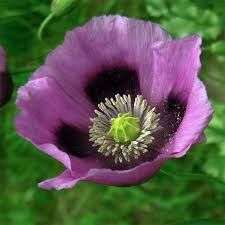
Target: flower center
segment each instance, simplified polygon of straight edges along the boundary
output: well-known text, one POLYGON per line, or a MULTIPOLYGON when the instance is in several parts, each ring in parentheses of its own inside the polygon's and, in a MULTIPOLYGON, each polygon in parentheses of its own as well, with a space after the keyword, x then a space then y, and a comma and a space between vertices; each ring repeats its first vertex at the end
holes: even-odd
POLYGON ((140 133, 140 119, 131 115, 131 113, 121 113, 119 114, 118 114, 117 118, 112 118, 111 121, 111 125, 112 123, 110 130, 108 134, 109 135, 114 138, 115 141, 121 144, 130 143, 130 142, 135 140, 138 137, 140 133))
POLYGON ((110 157, 114 159, 115 163, 121 163, 124 161, 130 162, 132 160, 137 160, 142 155, 148 152, 150 148, 149 147, 154 139, 153 133, 159 129, 159 114, 155 112, 155 108, 150 107, 145 99, 140 95, 137 96, 133 102, 130 95, 122 95, 117 94, 114 98, 109 99, 105 97, 105 103, 101 102, 98 106, 99 110, 95 110, 96 117, 91 119, 92 124, 89 131, 90 141, 93 142, 93 146, 98 148, 98 152, 102 154, 106 157, 110 157))

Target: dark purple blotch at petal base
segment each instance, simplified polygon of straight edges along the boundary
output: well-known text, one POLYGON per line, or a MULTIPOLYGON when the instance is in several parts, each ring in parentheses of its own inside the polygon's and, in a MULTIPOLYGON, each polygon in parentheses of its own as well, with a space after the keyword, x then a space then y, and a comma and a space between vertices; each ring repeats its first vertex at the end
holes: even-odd
POLYGON ((84 158, 92 154, 92 148, 93 148, 90 142, 89 141, 89 136, 87 133, 76 127, 62 122, 55 132, 56 142, 57 146, 59 146, 62 150, 79 158, 84 158))
POLYGON ((167 159, 183 156, 189 150, 192 145, 200 140, 212 116, 212 109, 204 86, 197 76, 200 69, 201 38, 195 35, 179 39, 172 39, 168 33, 157 24, 149 22, 118 16, 103 16, 94 18, 86 24, 67 33, 64 42, 49 54, 45 62, 32 76, 29 82, 18 90, 17 105, 21 111, 16 120, 16 126, 19 134, 31 142, 39 149, 62 163, 65 167, 65 171, 57 177, 40 183, 40 187, 47 189, 56 188, 54 189, 70 188, 80 181, 90 181, 107 185, 124 186, 135 185, 146 181, 156 173, 167 159), (99 103, 106 98, 112 98, 117 94, 130 94, 133 99, 140 94, 147 100, 148 104, 155 107, 160 116, 160 128, 154 135, 154 141, 145 155, 136 161, 118 166, 109 158, 101 157, 89 141, 89 134, 90 118, 94 117, 94 111, 99 103))
POLYGON ((1 107, 7 103, 9 101, 12 94, 13 88, 12 79, 8 71, 7 72, 6 63, 6 55, 4 50, 0 46, 0 107, 1 107))
POLYGON ((129 94, 134 97, 141 93, 138 80, 137 71, 128 66, 120 66, 116 67, 115 65, 115 67, 103 69, 100 73, 98 73, 88 82, 86 86, 85 91, 91 102, 96 105, 101 102, 103 102, 105 98, 110 98, 115 95, 118 94, 122 95, 123 94, 129 94))

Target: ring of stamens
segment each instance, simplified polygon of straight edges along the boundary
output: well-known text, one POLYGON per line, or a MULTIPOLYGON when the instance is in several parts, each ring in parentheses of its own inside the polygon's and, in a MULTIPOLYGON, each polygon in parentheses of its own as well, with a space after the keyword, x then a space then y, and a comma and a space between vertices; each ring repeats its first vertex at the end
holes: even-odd
POLYGON ((112 156, 116 164, 125 161, 129 162, 133 159, 138 159, 142 155, 149 151, 149 147, 154 140, 153 133, 159 129, 159 115, 161 114, 155 112, 155 108, 150 107, 144 97, 138 94, 133 102, 130 95, 122 95, 117 94, 114 99, 112 98, 105 98, 105 103, 101 102, 98 106, 99 110, 95 110, 96 118, 91 118, 92 126, 90 126, 89 134, 90 140, 93 144, 94 147, 98 147, 98 152, 102 154, 107 157, 112 156), (117 118, 119 114, 126 114, 128 113, 135 118, 138 118, 140 122, 140 132, 137 138, 127 143, 118 143, 109 132, 111 128, 112 124, 112 119, 117 118))

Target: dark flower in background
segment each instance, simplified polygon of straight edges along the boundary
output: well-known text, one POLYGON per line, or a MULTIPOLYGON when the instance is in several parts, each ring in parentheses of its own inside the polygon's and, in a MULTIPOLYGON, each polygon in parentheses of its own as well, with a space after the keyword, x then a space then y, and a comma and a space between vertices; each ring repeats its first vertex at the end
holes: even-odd
POLYGON ((79 181, 90 181, 110 185, 123 186, 134 185, 145 181, 155 174, 166 160, 183 156, 191 146, 202 139, 204 130, 212 116, 212 109, 207 97, 206 91, 204 86, 197 76, 200 66, 200 51, 201 39, 198 35, 174 40, 158 24, 117 16, 104 16, 95 18, 82 27, 77 28, 67 34, 64 42, 47 57, 45 64, 38 69, 27 84, 18 90, 17 106, 22 110, 16 121, 17 130, 25 138, 29 140, 42 151, 64 164, 66 170, 57 177, 40 183, 40 187, 48 189, 53 188, 59 189, 72 187, 79 181))
POLYGON ((6 104, 9 100, 11 96, 13 89, 12 79, 11 79, 10 75, 7 70, 6 65, 6 57, 5 52, 1 46, 0 47, 0 107, 1 107, 6 104))

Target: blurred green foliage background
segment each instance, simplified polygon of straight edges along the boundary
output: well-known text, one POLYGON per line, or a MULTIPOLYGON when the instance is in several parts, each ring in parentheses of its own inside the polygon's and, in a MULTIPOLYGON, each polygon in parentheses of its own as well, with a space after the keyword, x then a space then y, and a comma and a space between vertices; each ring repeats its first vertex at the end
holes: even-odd
POLYGON ((50 1, 30 0, 0 0, 0 44, 6 48, 8 55, 9 68, 12 74, 16 89, 27 81, 32 72, 41 64, 48 53, 61 42, 66 31, 89 20, 93 16, 107 14, 117 14, 149 20, 159 23, 175 37, 179 37, 198 32, 203 38, 203 45, 201 78, 207 86, 210 98, 215 108, 214 118, 206 132, 208 141, 205 143, 194 147, 187 156, 181 159, 169 161, 155 177, 143 185, 135 187, 123 188, 108 187, 90 183, 80 183, 74 189, 59 191, 44 191, 37 188, 37 183, 44 179, 58 174, 63 168, 52 159, 36 150, 33 146, 18 136, 15 132, 13 121, 17 112, 14 104, 16 91, 11 102, 0 110, 0 225, 7 225, 95 225, 99 224, 114 225, 144 225, 185 224, 208 225, 225 224, 225 222, 217 223, 215 221, 225 219, 225 103, 225 0, 101 0, 77 0, 64 15, 54 19, 44 33, 43 41, 38 40, 37 31, 40 24, 50 11, 50 1), (188 220, 196 222, 183 223, 188 220))

